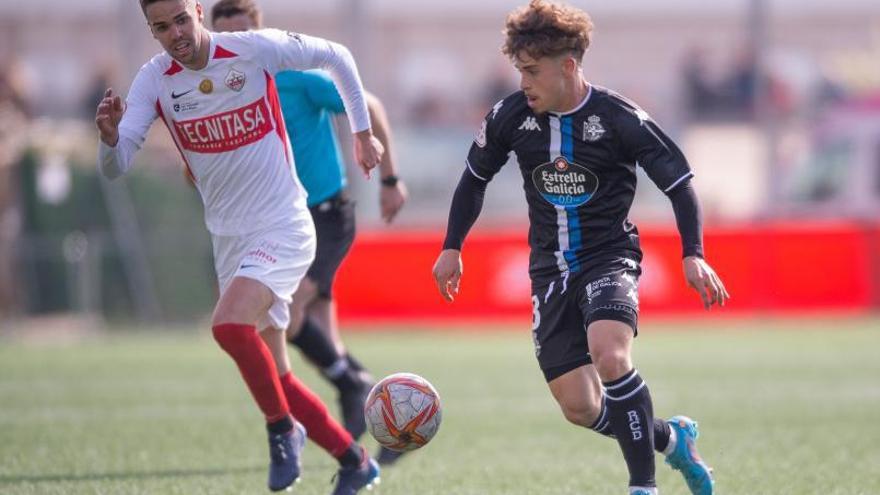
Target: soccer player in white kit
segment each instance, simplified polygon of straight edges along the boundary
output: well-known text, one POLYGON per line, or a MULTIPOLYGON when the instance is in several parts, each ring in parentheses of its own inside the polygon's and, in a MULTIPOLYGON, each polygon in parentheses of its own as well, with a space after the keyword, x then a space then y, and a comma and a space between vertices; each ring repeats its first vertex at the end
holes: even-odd
POLYGON ((211 234, 221 295, 212 317, 212 333, 219 344, 233 359, 267 421, 270 446, 269 488, 275 491, 289 487, 300 475, 299 455, 306 437, 304 426, 292 418, 289 401, 296 401, 297 416, 328 444, 337 446, 331 452, 341 465, 333 495, 352 494, 378 480, 378 466, 327 413, 326 406, 289 373, 279 377, 269 346, 285 346, 283 329, 288 326, 290 299, 315 256, 315 230, 306 203, 306 194, 297 178, 273 77, 279 70, 325 69, 332 75, 345 104, 354 136, 354 156, 366 175, 380 160, 384 149, 372 134, 362 86, 353 59, 345 47, 322 39, 276 30, 217 34, 203 27, 203 8, 197 0, 139 0, 152 33, 165 50, 140 68, 124 104, 109 88, 97 108, 96 121, 100 136, 98 169, 110 179, 127 172, 153 121, 160 118, 167 127, 204 202, 207 227, 211 234))

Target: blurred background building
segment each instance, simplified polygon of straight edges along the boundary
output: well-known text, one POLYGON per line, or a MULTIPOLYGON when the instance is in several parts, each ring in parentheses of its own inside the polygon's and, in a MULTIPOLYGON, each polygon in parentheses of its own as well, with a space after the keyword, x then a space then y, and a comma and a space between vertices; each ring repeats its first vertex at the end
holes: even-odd
MULTIPOLYGON (((715 0, 629 1, 621 2, 570 2, 591 12, 596 28, 584 69, 590 81, 618 90, 641 104, 681 144, 695 169, 709 236, 708 253, 721 255, 722 275, 733 272, 743 311, 834 309, 870 311, 880 302, 880 37, 880 3, 869 0, 715 0), (837 266, 826 259, 846 259, 835 286, 818 278, 837 266), (748 298, 756 282, 772 287, 748 298), (763 254, 776 261, 770 270, 759 262, 763 254), (788 259, 792 273, 773 268, 788 259), (850 297, 828 297, 849 291, 850 297)), ((198 198, 184 179, 181 160, 163 126, 154 126, 131 177, 108 185, 95 174, 96 135, 92 121, 96 104, 108 84, 124 94, 140 65, 161 48, 152 39, 135 0, 0 1, 0 327, 5 319, 52 314, 79 314, 126 321, 192 321, 209 312, 215 296, 210 248, 198 198)), ((355 53, 366 86, 386 103, 394 127, 399 165, 412 197, 392 227, 380 225, 376 184, 352 177, 363 235, 339 277, 341 306, 348 317, 445 316, 449 312, 432 299, 429 272, 445 227, 449 201, 479 121, 497 100, 517 89, 517 75, 500 53, 504 16, 523 1, 495 0, 472 1, 328 0, 321 2, 261 0, 268 25, 342 41, 355 53), (363 295, 375 278, 413 272, 424 274, 410 299, 371 289, 372 298, 363 295), (400 255, 417 247, 425 254, 411 259, 400 255)), ((489 302, 475 299, 468 315, 520 313, 528 306, 522 243, 526 221, 520 174, 511 163, 490 186, 475 245, 507 246, 502 263, 485 262, 471 272, 484 278, 489 302)), ((674 297, 678 274, 671 209, 666 198, 644 178, 632 216, 658 243, 668 271, 647 267, 643 288, 648 309, 684 311, 685 306, 674 297)))

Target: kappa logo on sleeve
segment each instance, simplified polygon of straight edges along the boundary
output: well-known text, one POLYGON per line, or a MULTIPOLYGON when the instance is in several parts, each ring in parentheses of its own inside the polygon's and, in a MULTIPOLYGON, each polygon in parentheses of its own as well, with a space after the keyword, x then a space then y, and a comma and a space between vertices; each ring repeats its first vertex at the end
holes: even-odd
POLYGON ((286 33, 288 37, 294 39, 297 43, 302 44, 302 39, 299 33, 296 33, 291 31, 287 31, 286 33))
POLYGON ((527 116, 521 125, 517 130, 534 131, 541 131, 541 128, 536 118, 537 117, 527 116))
POLYGON ((504 100, 500 100, 493 106, 492 111, 492 119, 494 120, 498 113, 501 109, 504 103, 504 100))

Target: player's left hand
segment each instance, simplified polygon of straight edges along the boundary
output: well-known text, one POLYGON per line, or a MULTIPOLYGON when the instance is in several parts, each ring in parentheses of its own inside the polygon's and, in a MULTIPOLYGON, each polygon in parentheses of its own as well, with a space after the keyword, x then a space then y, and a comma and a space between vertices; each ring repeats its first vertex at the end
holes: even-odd
POLYGON ((370 171, 374 168, 381 162, 384 152, 384 148, 380 141, 373 135, 371 130, 366 130, 354 134, 354 158, 364 173, 368 180, 370 176, 370 171))
POLYGON ((453 249, 444 249, 440 254, 434 265, 432 272, 438 289, 442 297, 448 302, 453 302, 455 297, 459 292, 460 284, 463 268, 460 251, 453 249))
POLYGON ((690 256, 683 259, 683 268, 685 277, 689 286, 695 289, 699 294, 706 310, 709 310, 714 303, 723 306, 731 298, 720 278, 708 263, 702 258, 695 256, 690 256))
POLYGON ((402 180, 398 180, 396 184, 392 186, 384 185, 380 186, 380 207, 382 219, 386 222, 390 224, 402 208, 408 196, 408 192, 402 180))

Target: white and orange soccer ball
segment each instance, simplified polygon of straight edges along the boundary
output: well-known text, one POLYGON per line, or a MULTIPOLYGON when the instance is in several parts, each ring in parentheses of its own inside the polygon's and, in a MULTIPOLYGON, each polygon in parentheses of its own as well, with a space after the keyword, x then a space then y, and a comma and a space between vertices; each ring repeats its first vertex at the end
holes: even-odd
POLYGON ((374 386, 367 397, 364 410, 367 426, 372 436, 383 446, 394 451, 403 452, 417 449, 428 443, 438 431, 441 420, 441 405, 439 395, 434 387, 425 379, 417 375, 409 373, 397 373, 385 377, 374 386))

